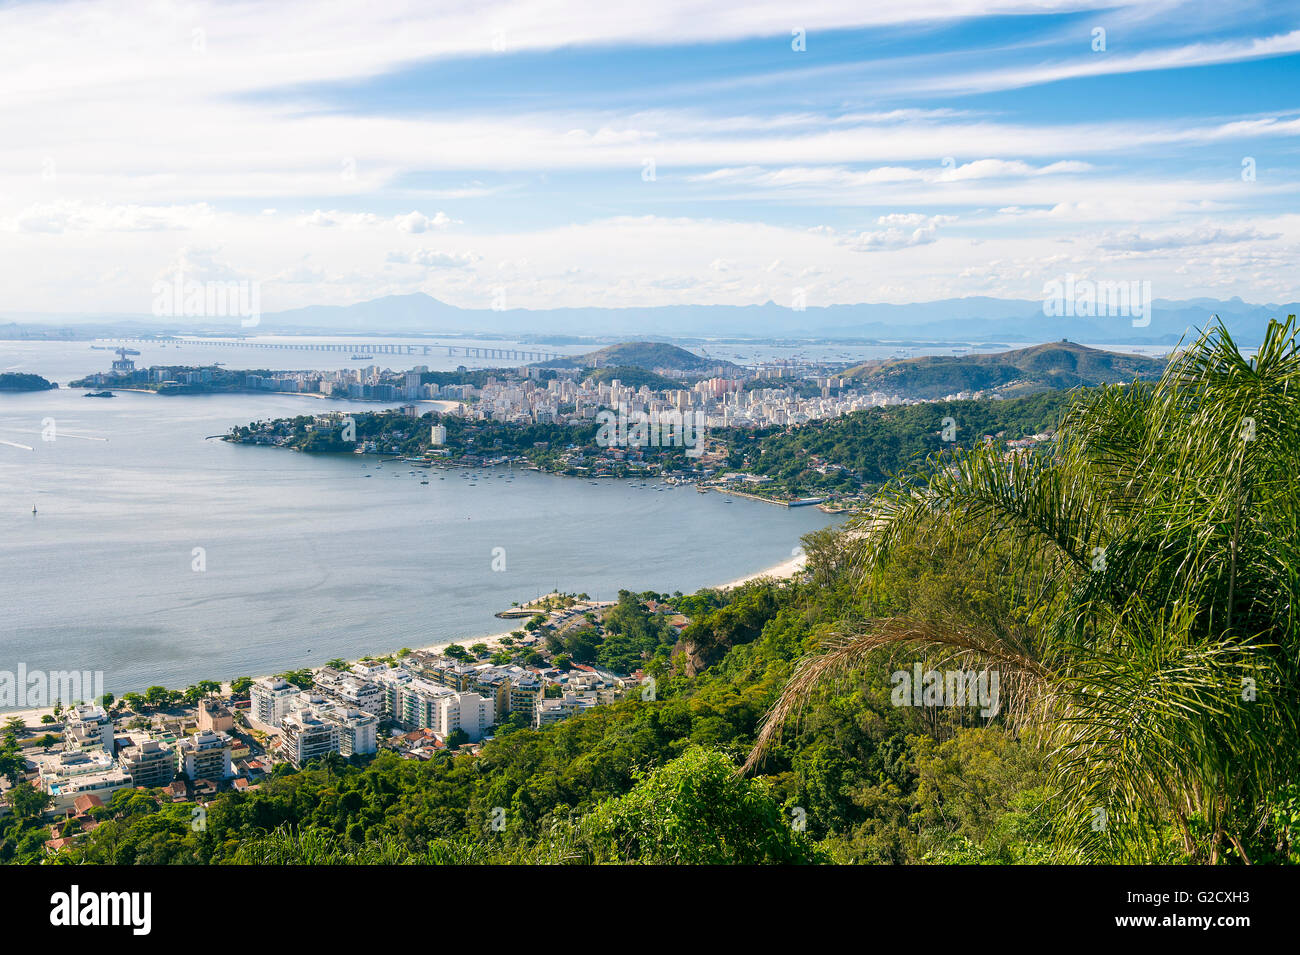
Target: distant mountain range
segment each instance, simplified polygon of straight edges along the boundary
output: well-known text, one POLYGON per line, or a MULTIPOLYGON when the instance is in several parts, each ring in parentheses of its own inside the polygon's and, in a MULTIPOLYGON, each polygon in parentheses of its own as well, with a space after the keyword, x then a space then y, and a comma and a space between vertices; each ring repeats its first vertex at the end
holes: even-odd
POLYGON ((1058 342, 1000 353, 963 356, 929 356, 868 362, 847 371, 846 375, 857 379, 868 389, 926 399, 940 398, 962 391, 997 390, 1009 398, 1045 391, 1158 378, 1166 366, 1163 359, 1113 353, 1068 342, 1058 342))
POLYGON ((1257 344, 1269 319, 1300 312, 1298 303, 1253 304, 1233 299, 1153 300, 1149 325, 1137 327, 1126 317, 1047 317, 1041 301, 974 297, 920 303, 836 305, 795 310, 771 302, 752 306, 697 305, 644 308, 468 309, 450 305, 423 293, 389 296, 345 306, 312 306, 265 314, 256 328, 241 327, 238 318, 156 319, 149 316, 0 314, 0 337, 48 337, 50 324, 76 325, 82 331, 145 326, 195 334, 201 331, 243 334, 324 332, 368 335, 433 334, 483 335, 537 341, 577 336, 606 342, 648 337, 683 340, 707 338, 762 339, 814 339, 931 342, 1039 342, 1049 338, 1101 344, 1171 344, 1220 315, 1241 344, 1257 344))

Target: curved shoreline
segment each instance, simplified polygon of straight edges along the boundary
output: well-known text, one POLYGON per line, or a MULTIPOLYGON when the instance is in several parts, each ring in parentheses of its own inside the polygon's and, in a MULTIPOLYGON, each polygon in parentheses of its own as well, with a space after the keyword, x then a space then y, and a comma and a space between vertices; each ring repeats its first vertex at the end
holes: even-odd
MULTIPOLYGON (((762 579, 779 580, 789 579, 806 565, 806 556, 801 552, 788 559, 768 568, 717 586, 696 588, 700 590, 731 590, 750 582, 762 579)), ((501 640, 520 628, 516 627, 509 630, 491 634, 466 636, 412 649, 426 651, 438 651, 452 644, 456 644, 467 648, 473 644, 482 643, 494 650, 501 646, 501 640)), ((44 708, 0 710, 0 717, 6 719, 22 717, 29 727, 40 727, 41 716, 53 713, 53 705, 44 708)), ((230 694, 230 680, 222 680, 222 694, 230 694)), ((367 654, 374 657, 395 655, 401 647, 385 653, 367 654)), ((265 674, 251 678, 258 679, 274 674, 265 674)), ((600 601, 600 605, 610 605, 610 601, 600 601)), ((115 694, 115 698, 120 699, 122 694, 115 694)))

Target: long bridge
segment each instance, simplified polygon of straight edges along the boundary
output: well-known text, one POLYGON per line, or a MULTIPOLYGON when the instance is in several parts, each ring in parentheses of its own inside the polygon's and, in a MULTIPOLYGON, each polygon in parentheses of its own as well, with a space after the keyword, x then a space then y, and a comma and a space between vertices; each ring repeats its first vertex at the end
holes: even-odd
POLYGON ((116 343, 170 344, 218 347, 231 347, 331 352, 348 352, 361 355, 421 355, 440 354, 445 347, 447 356, 529 362, 547 361, 564 357, 560 354, 528 349, 459 345, 397 343, 271 342, 240 339, 220 339, 165 337, 145 338, 113 338, 104 340, 116 343))

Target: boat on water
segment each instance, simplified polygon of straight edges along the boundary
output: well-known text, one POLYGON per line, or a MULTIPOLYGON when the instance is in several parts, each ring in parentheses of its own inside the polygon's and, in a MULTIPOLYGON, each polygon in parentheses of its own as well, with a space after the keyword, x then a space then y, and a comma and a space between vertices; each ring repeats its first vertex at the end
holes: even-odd
POLYGON ((353 354, 349 360, 355 361, 364 360, 373 360, 374 356, 372 355, 365 355, 353 354))

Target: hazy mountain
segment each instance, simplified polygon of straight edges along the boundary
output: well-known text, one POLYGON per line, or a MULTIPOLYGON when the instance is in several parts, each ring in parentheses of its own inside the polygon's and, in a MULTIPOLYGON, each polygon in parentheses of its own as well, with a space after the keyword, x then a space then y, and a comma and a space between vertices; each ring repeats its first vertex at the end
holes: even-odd
MULTIPOLYGON (((1149 326, 1136 327, 1125 317, 1045 317, 1042 301, 975 297, 906 304, 864 304, 812 307, 798 311, 771 302, 753 306, 700 305, 645 308, 467 309, 449 305, 423 293, 389 296, 345 306, 311 306, 263 315, 254 333, 330 332, 368 335, 401 334, 467 334, 529 339, 581 336, 601 340, 625 340, 634 338, 851 339, 898 341, 1010 342, 1068 338, 1072 341, 1105 344, 1169 344, 1220 315, 1241 343, 1257 343, 1268 320, 1300 311, 1297 303, 1257 305, 1234 299, 1154 300, 1149 326)), ((248 334, 236 319, 153 319, 148 316, 34 316, 27 312, 21 316, 0 314, 0 321, 18 322, 8 327, 11 337, 46 337, 50 324, 94 323, 79 326, 78 331, 135 325, 248 334)))
POLYGON ((293 327, 340 331, 454 332, 528 337, 551 334, 579 335, 604 339, 651 335, 658 337, 819 338, 936 341, 1041 341, 1047 337, 1093 343, 1168 344, 1220 314, 1242 342, 1257 342, 1269 319, 1300 311, 1300 304, 1256 305, 1237 299, 1154 300, 1149 326, 1136 328, 1126 317, 1046 317, 1041 301, 973 297, 921 303, 836 305, 795 310, 770 302, 751 306, 704 305, 645 308, 568 308, 541 310, 460 309, 419 293, 378 299, 342 307, 315 306, 263 316, 262 326, 268 329, 293 327))

